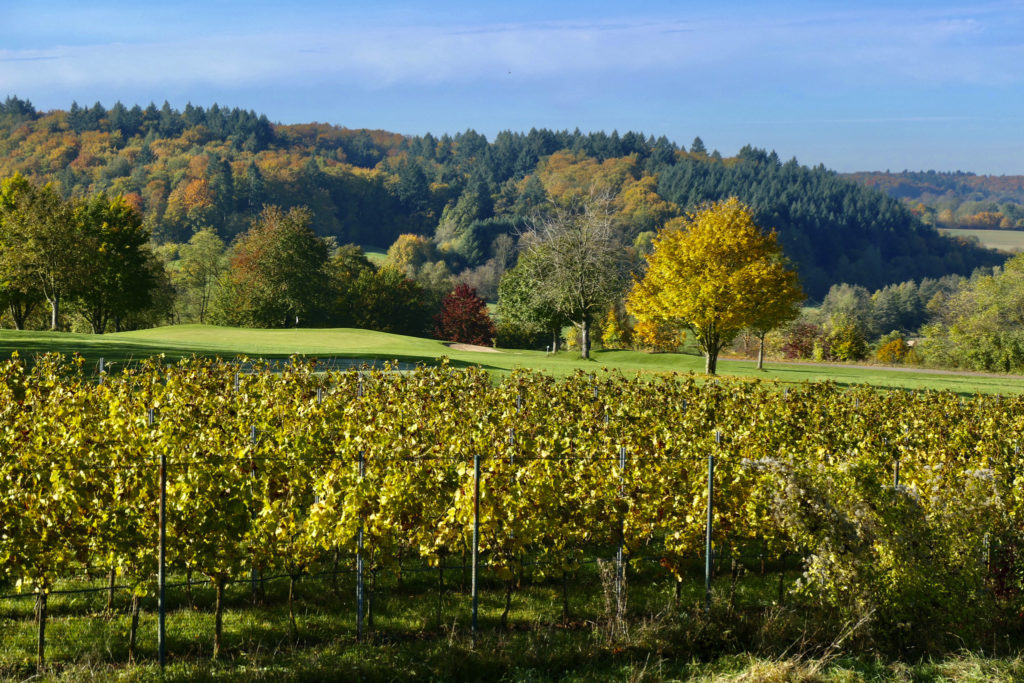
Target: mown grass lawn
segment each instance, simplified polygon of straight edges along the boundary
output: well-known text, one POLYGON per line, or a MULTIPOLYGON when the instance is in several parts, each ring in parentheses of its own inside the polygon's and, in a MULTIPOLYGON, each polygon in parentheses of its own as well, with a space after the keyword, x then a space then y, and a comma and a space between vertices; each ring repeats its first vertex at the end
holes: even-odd
MULTIPOLYGON (((81 353, 92 367, 103 357, 111 369, 162 353, 171 361, 195 355, 201 356, 286 358, 291 355, 373 361, 399 360, 408 363, 435 363, 444 356, 457 366, 477 365, 500 376, 519 368, 526 368, 561 377, 576 372, 620 372, 629 376, 639 373, 703 373, 704 359, 695 353, 650 353, 620 350, 593 352, 591 360, 582 360, 577 352, 563 352, 553 355, 541 351, 505 350, 490 352, 455 350, 437 340, 352 329, 305 329, 271 330, 192 325, 182 325, 103 335, 0 330, 0 357, 6 358, 16 351, 27 358, 44 352, 81 353)), ((868 384, 882 388, 948 390, 964 394, 985 393, 1018 393, 1024 390, 1024 379, 1004 375, 936 374, 908 369, 892 370, 877 367, 837 364, 823 365, 771 362, 760 372, 753 361, 724 359, 719 362, 719 374, 796 384, 808 381, 833 381, 843 385, 868 384)))

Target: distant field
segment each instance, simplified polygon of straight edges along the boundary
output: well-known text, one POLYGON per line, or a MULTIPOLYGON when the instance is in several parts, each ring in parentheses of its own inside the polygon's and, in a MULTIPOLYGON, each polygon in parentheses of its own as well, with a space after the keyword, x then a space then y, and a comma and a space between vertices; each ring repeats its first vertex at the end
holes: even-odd
MULTIPOLYGON (((162 353, 171 361, 194 355, 233 358, 240 355, 281 359, 293 354, 323 358, 338 358, 377 361, 395 359, 409 363, 435 363, 444 355, 456 366, 477 365, 502 376, 516 368, 527 368, 561 377, 579 370, 587 372, 616 371, 631 376, 637 373, 703 373, 704 358, 692 353, 652 354, 634 351, 594 351, 592 360, 582 361, 574 351, 550 355, 540 351, 504 350, 497 352, 460 351, 449 348, 440 341, 353 329, 262 330, 194 325, 183 325, 132 332, 98 335, 0 330, 0 358, 7 358, 15 351, 25 357, 50 351, 82 354, 93 368, 102 356, 111 369, 162 353)), ((833 381, 843 385, 869 384, 883 388, 950 390, 961 393, 1018 393, 1024 390, 1024 380, 996 375, 937 374, 918 371, 899 371, 849 365, 806 365, 768 362, 764 372, 758 372, 753 361, 719 360, 719 374, 795 383, 807 381, 833 381)))
POLYGON ((387 258, 386 252, 387 251, 379 247, 364 245, 361 246, 368 260, 376 266, 381 266, 387 258))
POLYGON ((941 233, 954 237, 976 237, 982 246, 1009 252, 1019 252, 1024 251, 1024 231, 980 229, 940 229, 941 233))

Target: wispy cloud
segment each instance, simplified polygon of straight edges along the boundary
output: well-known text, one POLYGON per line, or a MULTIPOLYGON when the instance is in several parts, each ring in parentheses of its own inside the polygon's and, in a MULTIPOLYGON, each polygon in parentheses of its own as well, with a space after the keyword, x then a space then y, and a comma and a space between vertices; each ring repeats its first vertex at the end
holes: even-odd
POLYGON ((58 55, 35 56, 27 55, 17 55, 19 56, 0 57, 0 62, 19 62, 40 61, 55 60, 62 59, 62 57, 58 55))
POLYGON ((757 123, 768 124, 790 124, 795 125, 818 124, 921 124, 934 123, 938 124, 967 122, 972 121, 984 121, 982 117, 968 116, 890 116, 888 117, 857 117, 813 118, 757 121, 757 123))
POLYGON ((15 91, 45 84, 68 87, 108 84, 201 84, 231 86, 324 78, 371 88, 396 84, 435 85, 472 82, 511 75, 517 79, 537 79, 671 74, 709 82, 726 81, 746 72, 796 88, 835 83, 945 83, 1018 84, 1024 77, 1024 24, 1016 3, 999 3, 953 11, 819 12, 800 17, 702 15, 693 17, 674 16, 630 21, 500 23, 476 25, 319 27, 287 32, 250 32, 242 35, 47 46, 48 50, 0 50, 0 89, 15 91))

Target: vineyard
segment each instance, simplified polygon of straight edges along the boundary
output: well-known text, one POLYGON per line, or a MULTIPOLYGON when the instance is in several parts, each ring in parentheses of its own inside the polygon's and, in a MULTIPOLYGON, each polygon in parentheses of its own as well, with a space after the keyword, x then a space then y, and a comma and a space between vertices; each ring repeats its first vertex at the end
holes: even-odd
POLYGON ((1024 399, 842 389, 830 384, 807 384, 793 390, 753 381, 698 381, 693 375, 628 378, 609 373, 560 379, 518 370, 496 384, 484 371, 447 367, 334 371, 296 360, 276 368, 198 359, 165 366, 158 359, 123 374, 90 377, 81 360, 47 355, 27 370, 17 358, 0 365, 0 591, 4 600, 34 595, 39 664, 45 661, 47 597, 68 580, 88 574, 104 576, 132 596, 129 657, 135 659, 140 605, 162 593, 162 578, 208 581, 215 595, 214 657, 221 653, 223 596, 227 587, 275 576, 287 578, 290 635, 299 629, 291 601, 295 582, 314 572, 356 581, 354 636, 366 634, 372 576, 436 569, 438 596, 446 590, 444 570, 464 566, 472 573, 472 637, 477 636, 478 573, 503 592, 502 628, 527 580, 561 586, 563 620, 572 612, 567 585, 596 557, 611 577, 614 623, 629 622, 630 576, 659 574, 673 589, 681 612, 691 607, 678 597, 699 581, 704 614, 732 608, 712 601, 711 583, 789 563, 800 571, 779 582, 778 599, 761 607, 765 615, 785 601, 814 623, 824 644, 846 633, 844 647, 920 653, 1021 638, 1024 479, 1018 447, 1024 428, 1024 399))

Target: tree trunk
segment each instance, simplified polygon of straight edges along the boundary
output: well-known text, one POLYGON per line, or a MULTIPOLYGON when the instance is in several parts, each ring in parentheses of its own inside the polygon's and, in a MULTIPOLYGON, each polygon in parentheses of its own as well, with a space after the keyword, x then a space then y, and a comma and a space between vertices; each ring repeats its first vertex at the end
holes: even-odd
POLYGON ((762 333, 764 334, 759 335, 759 346, 757 366, 757 370, 763 370, 764 351, 765 345, 765 341, 766 333, 762 333))
POLYGON ((332 589, 336 597, 339 595, 338 574, 339 552, 339 548, 334 548, 331 577, 332 589))
POLYGON ((219 658, 222 646, 222 635, 223 597, 225 581, 221 576, 215 579, 216 596, 215 609, 215 634, 213 652, 212 658, 215 660, 219 658))
POLYGON ((37 608, 36 606, 38 625, 37 648, 37 668, 42 669, 45 665, 45 630, 47 614, 47 595, 45 589, 37 594, 37 608))
POLYGON ((192 571, 190 567, 186 571, 186 595, 191 609, 195 610, 194 596, 192 589, 192 571))
POLYGON ((706 354, 706 367, 705 372, 709 375, 715 375, 717 368, 717 359, 718 353, 716 350, 713 354, 710 350, 706 354))
POLYGON ((511 578, 506 581, 505 600, 504 609, 500 621, 502 630, 508 629, 508 619, 511 607, 513 587, 514 580, 511 578))
POLYGON ((55 297, 50 300, 51 308, 51 331, 58 331, 58 327, 60 308, 60 302, 59 297, 55 297))
POLYGON ((557 353, 559 349, 560 337, 561 330, 557 328, 552 330, 552 352, 557 353))
POLYGON ((108 574, 108 590, 106 606, 106 611, 109 612, 113 609, 114 598, 116 582, 116 568, 111 568, 108 574))
POLYGON ((568 593, 567 571, 563 570, 562 575, 562 597, 563 601, 562 610, 562 617, 563 625, 567 625, 570 617, 568 593))
POLYGON ((297 638, 297 626, 294 609, 294 593, 296 578, 294 574, 290 574, 289 577, 288 604, 291 636, 293 643, 297 638))
POLYGON ((27 319, 35 306, 34 304, 24 303, 24 304, 16 300, 10 303, 8 307, 14 326, 16 330, 23 330, 27 319))
POLYGON ((590 328, 589 323, 585 318, 581 324, 581 359, 589 359, 590 355, 590 328))
POLYGON ((442 625, 443 603, 444 579, 444 555, 441 555, 438 566, 438 590, 437 613, 437 622, 439 631, 442 625))
POLYGON ((140 600, 138 595, 133 595, 131 605, 131 622, 130 627, 128 652, 129 662, 134 663, 135 659, 135 653, 136 639, 138 628, 140 605, 140 600))

